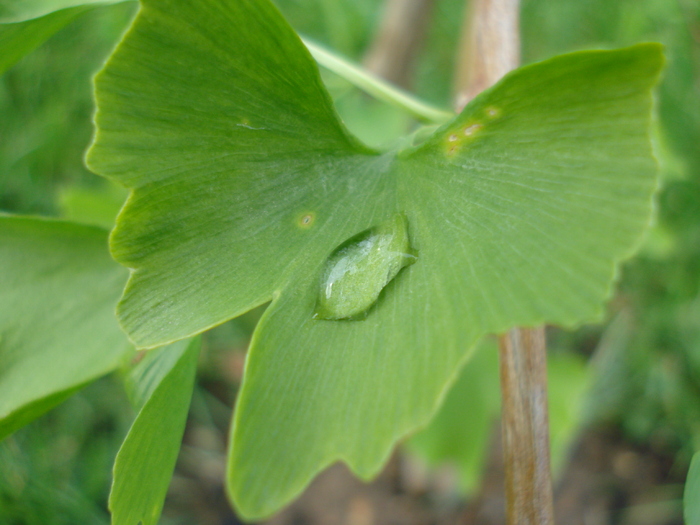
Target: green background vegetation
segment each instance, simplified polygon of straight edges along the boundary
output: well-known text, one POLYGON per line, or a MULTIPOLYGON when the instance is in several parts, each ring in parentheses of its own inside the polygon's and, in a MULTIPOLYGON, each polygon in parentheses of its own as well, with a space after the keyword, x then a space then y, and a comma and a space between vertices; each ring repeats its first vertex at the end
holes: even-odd
MULTIPOLYGON (((581 425, 603 422, 621 427, 628 438, 676 456, 679 469, 686 469, 693 451, 700 450, 700 146, 700 4, 679 0, 522 0, 523 62, 528 63, 578 49, 618 47, 644 41, 664 42, 669 62, 657 99, 659 120, 654 145, 662 171, 655 223, 640 254, 625 265, 605 324, 571 332, 552 330, 549 351, 557 364, 551 364, 553 434, 562 436, 555 458, 565 455, 566 443, 581 425)), ((98 8, 79 17, 0 77, 0 211, 57 216, 91 224, 110 226, 126 194, 123 190, 87 172, 82 159, 92 133, 92 79, 133 15, 136 7, 130 3, 98 8)), ((106 503, 113 459, 134 415, 115 377, 105 377, 0 445, 0 523, 107 523, 106 503)), ((489 394, 497 383, 495 375, 476 395, 458 382, 433 426, 410 442, 406 448, 433 465, 452 460, 460 464, 463 488, 474 489, 482 465, 477 451, 489 429, 483 422, 497 412, 497 397, 489 394), (459 411, 466 399, 488 409, 459 411), (468 437, 454 419, 465 420, 476 433, 468 437)), ((278 4, 296 30, 360 62, 382 13, 378 0, 280 0, 278 4)), ((417 62, 414 91, 439 106, 449 107, 455 48, 461 26, 463 2, 455 0, 439 0, 425 46, 417 62)), ((244 349, 259 312, 231 322, 205 335, 191 418, 207 419, 222 406, 205 392, 213 387, 225 405, 231 405, 237 384, 218 367, 225 354, 244 349)), ((347 126, 368 144, 386 143, 410 130, 412 119, 401 111, 367 98, 340 78, 324 72, 324 79, 347 126)), ((495 363, 475 358, 471 370, 493 370, 495 363)))

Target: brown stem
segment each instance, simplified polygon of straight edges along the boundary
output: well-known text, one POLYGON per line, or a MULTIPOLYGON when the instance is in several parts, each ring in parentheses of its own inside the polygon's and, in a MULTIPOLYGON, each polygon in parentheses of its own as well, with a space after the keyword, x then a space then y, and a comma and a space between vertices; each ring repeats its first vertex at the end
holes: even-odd
POLYGON ((553 504, 550 457, 547 397, 546 354, 544 327, 534 328, 515 328, 500 337, 500 367, 502 398, 502 433, 506 483, 507 525, 553 525, 553 504))
POLYGON ((519 15, 519 0, 472 0, 466 12, 460 44, 455 80, 455 106, 458 112, 477 94, 496 83, 505 74, 518 66, 520 60, 519 15))
POLYGON ((408 88, 412 77, 412 69, 417 54, 420 50, 425 36, 430 16, 435 0, 387 0, 385 5, 384 12, 378 31, 364 61, 365 67, 373 73, 397 85, 408 88))
MULTIPOLYGON (((536 328, 515 328, 500 337, 500 359, 502 402, 502 429, 505 469, 506 512, 508 525, 553 525, 553 496, 550 463, 546 368, 546 348, 544 327, 536 328)), ((456 78, 455 108, 459 111, 476 95, 494 84, 505 74, 519 65, 519 0, 472 0, 465 21, 460 47, 456 78)))

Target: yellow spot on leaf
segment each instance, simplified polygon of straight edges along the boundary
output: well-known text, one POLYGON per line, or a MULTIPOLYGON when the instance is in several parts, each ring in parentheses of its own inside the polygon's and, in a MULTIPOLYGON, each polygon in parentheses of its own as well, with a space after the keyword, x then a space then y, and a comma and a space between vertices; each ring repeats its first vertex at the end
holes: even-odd
POLYGON ((465 127, 457 130, 447 136, 446 153, 449 155, 453 155, 467 143, 470 142, 471 138, 484 126, 480 123, 472 123, 465 127))
POLYGON ((482 124, 474 124, 469 126, 464 129, 464 135, 466 136, 470 136, 477 132, 478 130, 482 128, 482 124))
POLYGON ((315 221, 316 216, 314 212, 306 212, 300 216, 297 220, 297 225, 302 228, 306 229, 311 227, 315 221))

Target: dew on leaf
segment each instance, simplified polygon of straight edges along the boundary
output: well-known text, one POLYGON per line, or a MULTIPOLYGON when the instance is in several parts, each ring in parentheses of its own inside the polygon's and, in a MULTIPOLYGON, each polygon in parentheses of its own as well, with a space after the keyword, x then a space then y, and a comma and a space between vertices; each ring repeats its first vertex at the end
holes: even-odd
POLYGON ((388 283, 394 279, 402 268, 416 262, 416 257, 410 246, 406 216, 398 214, 391 219, 373 228, 367 230, 349 239, 334 250, 325 263, 320 280, 316 307, 314 318, 332 320, 355 320, 364 318, 388 283))

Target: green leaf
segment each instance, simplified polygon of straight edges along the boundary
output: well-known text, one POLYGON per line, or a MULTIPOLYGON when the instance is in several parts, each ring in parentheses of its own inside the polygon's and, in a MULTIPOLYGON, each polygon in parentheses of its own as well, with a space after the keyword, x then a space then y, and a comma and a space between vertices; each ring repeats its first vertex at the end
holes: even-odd
POLYGON ((576 434, 584 421, 584 404, 592 379, 591 369, 583 358, 579 355, 568 353, 557 352, 548 355, 548 401, 550 429, 550 442, 552 470, 555 476, 561 473, 564 467, 576 434))
MULTIPOLYGON (((354 166, 365 173, 367 162, 386 164, 349 136, 335 116, 331 100, 322 87, 317 68, 304 46, 268 2, 246 1, 225 3, 209 0, 186 7, 175 1, 145 2, 138 17, 122 44, 96 79, 98 102, 96 142, 87 154, 90 168, 139 191, 133 194, 111 242, 113 257, 134 271, 120 309, 122 321, 140 348, 156 347, 233 318, 265 302, 291 278, 289 264, 305 265, 297 249, 331 225, 331 210, 339 206, 354 182, 332 184, 331 173, 354 166), (176 289, 194 284, 184 274, 196 275, 198 294, 164 293, 160 283, 173 266, 181 269, 167 278, 176 289), (185 64, 176 82, 166 81, 167 73, 155 71, 146 56, 157 57, 162 63, 185 64), (177 218, 165 212, 162 199, 191 219, 176 225, 177 218), (281 170, 286 174, 283 188, 272 174, 281 170), (303 218, 316 210, 315 220, 306 225, 303 218), (270 205, 283 194, 286 206, 270 205), (178 181, 164 195, 162 185, 178 181), (182 323, 171 323, 172 316, 181 317, 182 323), (240 45, 255 53, 240 53, 240 45), (151 247, 131 249, 141 242, 151 247), (229 210, 221 217, 222 205, 229 210), (198 257, 183 256, 194 251, 198 257), (206 270, 199 264, 206 259, 206 270)), ((366 227, 355 230, 348 224, 333 248, 352 235, 375 225, 372 216, 365 218, 366 227)), ((372 180, 359 182, 367 194, 373 186, 372 180)))
POLYGON ((272 299, 255 334, 236 411, 228 477, 231 495, 241 514, 251 519, 269 515, 297 495, 319 470, 340 459, 365 479, 379 471, 396 440, 426 423, 477 338, 512 326, 550 323, 570 326, 598 318, 610 292, 617 262, 633 253, 649 220, 656 170, 649 143, 651 92, 663 63, 660 45, 646 44, 615 51, 580 52, 522 68, 476 99, 457 117, 417 147, 382 153, 372 152, 350 137, 337 118, 308 51, 271 4, 263 0, 181 2, 146 0, 132 28, 97 78, 98 130, 87 160, 92 170, 122 183, 133 191, 112 235, 112 256, 133 270, 118 311, 123 327, 139 348, 151 348, 201 332, 272 299), (385 287, 364 321, 314 320, 319 284, 328 256, 353 237, 398 215, 406 215, 410 245, 418 253, 416 263, 402 269, 385 287))
POLYGON ((693 457, 691 463, 686 482, 684 493, 684 516, 686 525, 700 525, 700 453, 696 453, 693 457))
POLYGON ((59 192, 59 204, 61 216, 70 221, 99 226, 111 229, 114 225, 116 217, 124 202, 126 195, 123 188, 112 183, 103 187, 83 187, 75 185, 64 187, 59 192))
POLYGON ((422 459, 430 465, 437 466, 446 462, 452 462, 458 467, 460 487, 466 494, 476 489, 481 479, 482 469, 488 456, 488 444, 499 415, 500 403, 498 352, 496 341, 492 339, 486 339, 477 346, 473 356, 464 367, 454 385, 450 388, 442 405, 428 426, 410 439, 407 443, 408 450, 422 459))
POLYGON ((59 11, 37 19, 22 22, 0 25, 0 76, 8 69, 23 57, 35 49, 55 33, 64 27, 85 10, 80 7, 59 11))
MULTIPOLYGON (((479 344, 472 359, 465 365, 457 380, 447 394, 445 400, 430 424, 407 442, 408 449, 430 465, 437 466, 446 462, 453 462, 458 468, 461 489, 467 493, 477 488, 481 478, 483 462, 487 458, 489 440, 499 415, 500 397, 498 361, 498 349, 494 340, 488 339, 479 344)), ((590 382, 590 369, 581 357, 573 354, 557 352, 548 356, 548 395, 552 469, 556 475, 564 464, 574 437, 582 422, 582 407, 584 397, 590 382)))
POLYGON ((101 229, 42 219, 0 216, 0 439, 44 413, 90 381, 113 370, 118 366, 129 346, 114 317, 114 308, 125 282, 127 272, 111 260, 107 251, 107 232, 101 229))
POLYGON ((200 339, 176 343, 150 352, 136 365, 127 378, 127 383, 138 404, 141 408, 117 456, 114 467, 114 480, 109 500, 113 525, 157 525, 179 451, 193 389, 200 344, 200 339))
POLYGON ((24 56, 32 51, 61 29, 73 21, 76 17, 94 7, 119 3, 127 0, 0 0, 0 76, 24 56))
POLYGON ((59 11, 82 6, 105 5, 113 4, 125 1, 126 0, 0 0, 0 24, 7 24, 21 22, 42 17, 59 11))
POLYGON ((432 107, 409 94, 395 87, 335 54, 308 40, 304 40, 304 44, 317 62, 329 70, 343 78, 367 93, 406 111, 422 121, 437 123, 443 123, 455 117, 453 113, 432 107))

